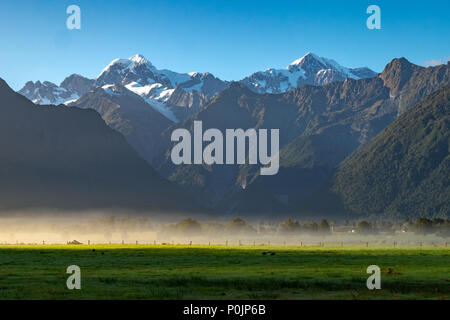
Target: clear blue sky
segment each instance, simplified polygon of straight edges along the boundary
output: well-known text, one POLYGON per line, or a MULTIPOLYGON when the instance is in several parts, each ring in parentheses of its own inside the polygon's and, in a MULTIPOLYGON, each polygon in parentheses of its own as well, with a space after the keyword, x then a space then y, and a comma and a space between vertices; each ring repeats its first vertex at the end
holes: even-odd
POLYGON ((322 56, 331 58, 348 67, 367 66, 379 72, 391 59, 402 56, 417 64, 423 65, 428 60, 444 60, 450 56, 450 0, 409 1, 403 0, 374 1, 357 0, 353 1, 253 0, 150 0, 144 1, 126 0, 48 0, 0 0, 0 75, 15 89, 20 89, 27 80, 48 80, 59 84, 68 74, 77 73, 94 78, 113 59, 119 57, 126 58, 140 52, 156 66, 180 72, 208 71, 223 79, 238 80, 251 73, 271 67, 284 68, 292 61, 310 51, 322 56), (66 7, 72 4, 80 5, 82 13, 82 30, 66 29, 66 7), (371 3, 381 6, 382 30, 367 30, 366 25, 366 9, 371 3))

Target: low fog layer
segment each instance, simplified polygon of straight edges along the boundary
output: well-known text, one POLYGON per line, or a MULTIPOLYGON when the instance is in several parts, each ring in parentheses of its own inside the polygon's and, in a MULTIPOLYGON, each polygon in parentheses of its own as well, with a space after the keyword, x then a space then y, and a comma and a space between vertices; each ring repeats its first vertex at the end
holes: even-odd
POLYGON ((82 244, 188 244, 235 245, 301 245, 305 246, 384 245, 445 245, 450 238, 450 220, 438 219, 424 219, 396 221, 375 220, 329 221, 325 219, 301 221, 289 219, 282 221, 247 221, 237 217, 219 221, 205 220, 198 220, 182 217, 172 218, 168 220, 152 218, 136 215, 130 212, 90 212, 86 211, 63 217, 54 213, 18 213, 0 218, 0 244, 65 244, 69 243, 82 244))

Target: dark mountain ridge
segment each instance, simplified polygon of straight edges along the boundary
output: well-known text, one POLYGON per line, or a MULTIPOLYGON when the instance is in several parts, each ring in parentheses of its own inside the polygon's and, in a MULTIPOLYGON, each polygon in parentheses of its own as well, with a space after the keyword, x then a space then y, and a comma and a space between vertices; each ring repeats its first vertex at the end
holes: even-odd
POLYGON ((0 78, 0 209, 5 210, 34 209, 64 209, 69 210, 98 208, 102 209, 119 208, 144 211, 148 213, 195 211, 199 209, 186 193, 164 179, 141 159, 127 143, 122 135, 108 127, 96 111, 64 106, 37 106, 13 90, 0 78))
POLYGON ((441 217, 448 218, 450 212, 450 85, 447 86, 423 99, 417 106, 402 115, 369 143, 350 156, 340 165, 336 173, 323 191, 316 194, 311 203, 315 206, 318 198, 329 200, 328 211, 338 208, 345 213, 353 215, 382 214, 392 217, 441 217))

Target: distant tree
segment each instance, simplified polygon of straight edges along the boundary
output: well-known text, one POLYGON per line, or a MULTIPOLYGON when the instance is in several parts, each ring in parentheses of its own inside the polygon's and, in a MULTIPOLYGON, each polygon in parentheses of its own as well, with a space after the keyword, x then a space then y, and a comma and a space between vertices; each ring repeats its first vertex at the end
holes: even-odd
POLYGON ((321 232, 323 234, 329 234, 330 232, 330 226, 327 220, 325 219, 323 219, 320 224, 319 227, 319 232, 321 232))
POLYGON ((433 226, 439 226, 444 225, 446 221, 444 219, 440 218, 434 218, 432 221, 433 226))
POLYGON ((437 235, 442 237, 445 238, 449 238, 450 236, 450 224, 446 223, 446 224, 440 226, 438 230, 436 232, 437 235))
POLYGON ((207 222, 201 224, 202 226, 202 231, 205 235, 209 235, 215 237, 222 235, 224 231, 225 227, 222 223, 216 222, 207 222))
POLYGON ((357 226, 357 231, 362 234, 367 234, 371 232, 372 230, 372 228, 369 222, 362 220, 364 221, 360 221, 357 226))
POLYGON ((227 232, 228 231, 234 233, 253 233, 257 231, 244 220, 240 218, 236 218, 232 220, 226 225, 227 232))
POLYGON ((318 231, 319 227, 317 223, 313 221, 309 221, 311 222, 308 222, 303 226, 304 228, 307 232, 311 232, 314 233, 318 231))
POLYGON ((201 232, 201 227, 200 223, 195 220, 191 218, 188 218, 184 220, 178 223, 177 223, 175 227, 177 231, 185 235, 195 235, 201 232))
POLYGON ((419 234, 428 234, 433 233, 434 230, 432 221, 426 218, 421 218, 417 220, 415 224, 415 231, 419 234))
POLYGON ((279 232, 285 234, 293 234, 297 233, 301 231, 301 226, 299 222, 298 221, 294 221, 290 218, 280 224, 279 227, 279 232))

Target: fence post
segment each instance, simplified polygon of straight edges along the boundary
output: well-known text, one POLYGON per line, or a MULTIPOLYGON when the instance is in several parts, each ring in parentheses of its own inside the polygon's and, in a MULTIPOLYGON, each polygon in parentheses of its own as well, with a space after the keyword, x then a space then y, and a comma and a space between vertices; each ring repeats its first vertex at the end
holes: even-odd
POLYGON ((226 240, 226 244, 224 245, 228 246, 228 240, 226 240))
POLYGON ((369 245, 369 242, 366 242, 366 247, 370 246, 369 245))

